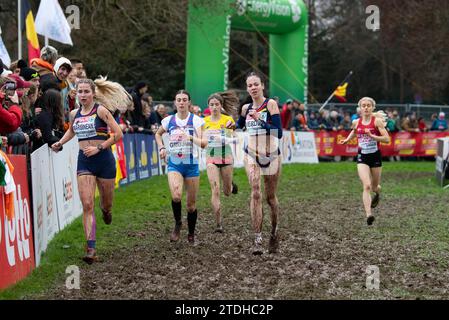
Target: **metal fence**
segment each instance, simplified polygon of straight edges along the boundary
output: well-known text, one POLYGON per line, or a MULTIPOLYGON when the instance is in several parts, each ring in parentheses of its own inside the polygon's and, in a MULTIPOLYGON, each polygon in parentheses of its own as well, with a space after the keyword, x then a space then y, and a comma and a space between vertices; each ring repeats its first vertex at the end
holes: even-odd
MULTIPOLYGON (((413 104, 377 104, 376 109, 384 111, 388 109, 397 110, 401 116, 405 115, 408 112, 416 112, 417 118, 422 117, 429 122, 433 114, 437 114, 440 112, 445 112, 449 117, 449 105, 435 105, 413 104)), ((335 109, 353 114, 356 112, 357 104, 355 103, 329 103, 326 107, 327 110, 331 109, 335 109)), ((174 109, 174 101, 153 101, 153 108, 158 104, 164 104, 168 108, 168 112, 172 112, 174 109)), ((322 104, 307 104, 307 110, 312 111, 318 111, 322 104)))
MULTIPOLYGON (((422 117, 426 120, 430 121, 433 114, 437 114, 440 112, 444 112, 449 116, 449 105, 434 105, 412 104, 377 104, 376 109, 384 111, 388 109, 397 110, 401 116, 405 115, 408 112, 416 112, 417 118, 422 117)), ((326 107, 326 109, 335 109, 340 110, 343 112, 348 112, 352 114, 356 113, 357 104, 353 103, 329 103, 326 107)), ((307 110, 318 111, 322 104, 307 104, 307 110)))

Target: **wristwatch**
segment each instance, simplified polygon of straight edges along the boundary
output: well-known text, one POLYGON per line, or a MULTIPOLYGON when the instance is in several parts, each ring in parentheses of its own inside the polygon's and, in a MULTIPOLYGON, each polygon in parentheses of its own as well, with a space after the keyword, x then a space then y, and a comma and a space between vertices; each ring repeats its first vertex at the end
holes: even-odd
POLYGON ((97 147, 97 149, 101 151, 105 149, 104 148, 102 144, 98 144, 97 147))

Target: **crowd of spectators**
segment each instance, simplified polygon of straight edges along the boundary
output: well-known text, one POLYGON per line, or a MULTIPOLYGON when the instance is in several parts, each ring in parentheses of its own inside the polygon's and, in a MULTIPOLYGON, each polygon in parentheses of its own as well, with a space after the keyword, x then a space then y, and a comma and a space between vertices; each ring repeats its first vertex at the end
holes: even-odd
MULTIPOLYGON (((281 114, 281 119, 283 130, 301 131, 318 130, 338 131, 339 130, 351 130, 352 122, 360 117, 360 111, 358 107, 354 113, 346 111, 341 108, 324 109, 320 112, 316 110, 306 110, 305 105, 301 102, 296 100, 288 99, 283 105, 279 107, 281 114)), ((389 132, 397 132, 401 131, 414 132, 443 131, 448 131, 448 124, 444 112, 436 113, 432 114, 431 119, 424 119, 424 117, 417 117, 416 112, 410 112, 400 115, 397 109, 387 108, 385 111, 387 118, 386 127, 389 132)))

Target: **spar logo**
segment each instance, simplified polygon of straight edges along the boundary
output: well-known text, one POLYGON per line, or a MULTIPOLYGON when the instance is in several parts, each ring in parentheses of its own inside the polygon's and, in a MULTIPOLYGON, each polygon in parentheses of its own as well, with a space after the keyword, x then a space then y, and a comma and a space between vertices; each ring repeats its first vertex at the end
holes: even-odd
POLYGON ((17 257, 21 262, 30 258, 31 223, 30 212, 30 208, 27 199, 22 197, 21 185, 17 185, 15 194, 14 195, 14 206, 15 214, 13 219, 11 222, 5 215, 4 226, 2 227, 0 222, 0 243, 2 238, 1 233, 4 228, 6 255, 9 266, 14 267, 17 262, 17 257), (18 257, 16 256, 16 252, 18 253, 18 257))
POLYGON ((71 179, 70 179, 66 177, 63 180, 63 197, 65 202, 66 202, 70 201, 73 197, 73 185, 71 179))

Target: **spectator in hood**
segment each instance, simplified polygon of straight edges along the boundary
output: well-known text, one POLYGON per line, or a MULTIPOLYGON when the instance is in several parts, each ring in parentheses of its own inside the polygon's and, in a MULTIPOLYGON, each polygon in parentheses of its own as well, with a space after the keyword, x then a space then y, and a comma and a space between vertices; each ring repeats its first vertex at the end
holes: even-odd
POLYGON ((54 74, 54 65, 58 57, 58 52, 54 47, 50 46, 46 46, 42 48, 40 58, 36 58, 31 60, 31 68, 37 70, 40 75, 42 81, 49 78, 55 81, 57 80, 54 74))
POLYGON ((69 117, 70 111, 74 109, 76 102, 75 88, 71 86, 68 80, 68 77, 73 68, 70 60, 64 57, 61 57, 55 61, 54 70, 58 86, 61 92, 61 95, 64 113, 64 119, 65 125, 64 129, 67 130, 69 125, 69 117))

